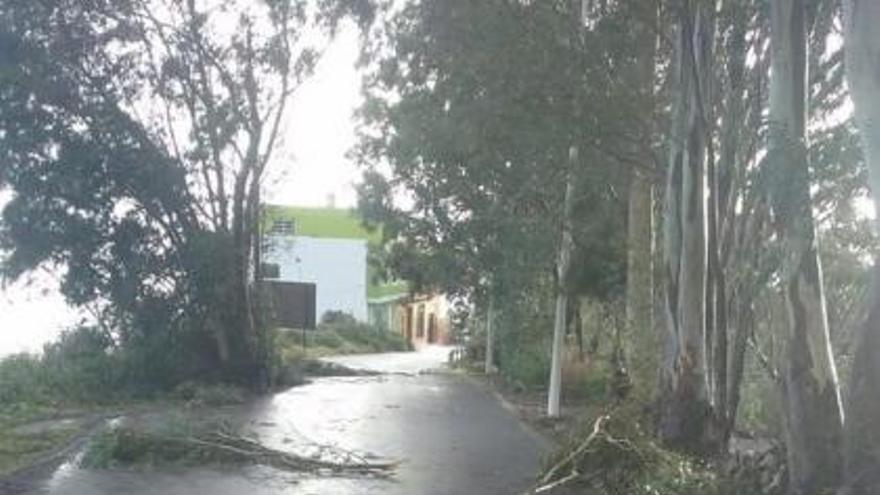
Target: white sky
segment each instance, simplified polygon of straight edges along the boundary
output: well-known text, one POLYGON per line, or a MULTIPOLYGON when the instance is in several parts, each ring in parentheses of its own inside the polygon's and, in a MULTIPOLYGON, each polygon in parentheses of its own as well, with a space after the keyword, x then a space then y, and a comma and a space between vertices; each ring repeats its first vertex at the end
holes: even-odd
MULTIPOLYGON (((356 166, 344 156, 355 142, 353 113, 360 102, 360 77, 355 67, 359 46, 358 34, 354 26, 344 26, 325 53, 312 78, 305 82, 293 99, 282 145, 267 179, 265 199, 269 202, 309 206, 326 206, 330 195, 335 196, 336 206, 355 206, 356 196, 353 186, 360 176, 356 166)), ((42 349, 43 344, 55 338, 62 329, 76 323, 81 317, 65 304, 57 289, 57 281, 40 272, 29 281, 23 281, 0 290, 0 356, 23 351, 34 352, 42 349)))
POLYGON ((354 26, 344 26, 316 68, 316 72, 297 92, 289 115, 290 119, 282 148, 276 158, 266 183, 266 201, 275 203, 308 206, 326 206, 330 195, 334 195, 337 206, 355 206, 356 194, 353 185, 360 176, 357 166, 344 156, 355 143, 355 132, 353 113, 361 101, 360 86, 361 78, 355 66, 359 48, 358 34, 354 26))

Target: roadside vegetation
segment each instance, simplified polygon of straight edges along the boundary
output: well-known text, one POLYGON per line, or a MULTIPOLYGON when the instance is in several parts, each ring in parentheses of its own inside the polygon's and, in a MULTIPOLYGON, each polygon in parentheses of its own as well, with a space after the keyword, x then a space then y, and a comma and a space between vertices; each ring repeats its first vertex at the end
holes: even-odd
MULTIPOLYGON (((62 333, 58 340, 46 345, 41 354, 17 354, 0 359, 0 422, 7 424, 50 417, 64 410, 76 410, 82 407, 94 407, 149 400, 180 400, 209 405, 243 402, 252 391, 232 383, 225 382, 221 373, 204 370, 200 373, 189 373, 183 359, 173 366, 163 365, 167 378, 159 382, 144 379, 144 358, 133 353, 133 349, 122 349, 114 345, 98 328, 80 327, 62 333), (182 370, 173 374, 175 368, 182 370)), ((413 348, 402 337, 357 321, 348 314, 327 314, 315 331, 305 331, 305 342, 301 331, 278 329, 272 331, 271 385, 278 387, 301 384, 312 369, 320 374, 319 366, 314 365, 316 359, 333 355, 407 351, 413 348)), ((166 364, 175 362, 166 357, 166 364)))
MULTIPOLYGON (((321 1, 307 9, 305 0, 225 1, 221 10, 196 2, 104 2, 7 0, 0 15, 0 189, 9 196, 0 221, 1 276, 12 281, 45 267, 60 268, 62 293, 72 305, 91 309, 97 325, 70 330, 38 356, 19 355, 0 362, 0 453, 24 459, 67 434, 20 433, 16 426, 70 407, 85 409, 134 400, 177 400, 194 405, 236 404, 252 394, 302 382, 318 356, 406 349, 400 338, 332 314, 312 333, 272 329, 261 310, 261 195, 293 90, 310 76, 327 39, 301 37, 310 31, 333 35, 343 18, 361 27, 365 93, 354 156, 363 168, 358 211, 381 240, 370 256, 375 277, 406 282, 416 292, 443 293, 455 302, 455 320, 466 358, 519 398, 538 397, 539 419, 565 441, 535 485, 544 493, 579 486, 596 493, 721 494, 880 494, 880 275, 877 223, 866 210, 880 210, 879 78, 880 2, 849 0, 698 1, 484 0, 321 1)), ((129 443, 176 459, 179 451, 119 430, 97 441, 112 460, 129 443)))
MULTIPOLYGON (((138 348, 119 348, 99 328, 86 326, 64 331, 57 341, 46 345, 41 354, 17 354, 0 359, 0 476, 53 451, 81 432, 88 419, 113 411, 132 411, 162 408, 207 408, 243 404, 256 393, 238 384, 225 381, 222 373, 205 370, 199 373, 190 372, 183 355, 178 362, 166 355, 162 370, 163 380, 145 379, 145 357, 137 354, 138 348), (31 431, 27 426, 42 423, 48 426, 31 431)), ((346 314, 327 314, 316 330, 307 332, 305 349, 301 332, 274 329, 273 337, 270 384, 275 390, 307 383, 309 377, 358 373, 321 362, 317 358, 333 355, 410 350, 404 338, 359 322, 346 314)), ((136 447, 117 447, 105 455, 131 456, 136 447)), ((105 445, 125 431, 101 436, 98 445, 105 445)), ((192 462, 200 457, 193 452, 192 462)))
POLYGON ((80 460, 80 466, 92 469, 130 468, 139 469, 151 469, 166 466, 215 466, 266 465, 280 470, 318 474, 390 476, 398 465, 395 461, 385 461, 374 458, 369 461, 364 457, 340 448, 309 446, 307 455, 265 447, 256 437, 240 434, 240 428, 233 428, 221 421, 216 422, 194 421, 190 419, 166 423, 157 428, 148 428, 116 425, 105 430, 92 439, 80 460))
POLYGON ((867 210, 880 204, 877 121, 877 29, 877 2, 776 0, 710 1, 552 1, 540 2, 413 0, 381 10, 362 50, 367 81, 356 156, 366 171, 360 191, 360 210, 367 221, 381 226, 385 248, 378 260, 386 272, 420 290, 445 292, 462 301, 456 319, 472 368, 481 369, 559 438, 575 435, 541 477, 544 494, 578 485, 587 493, 878 493, 879 439, 872 425, 880 413, 877 227, 867 210))

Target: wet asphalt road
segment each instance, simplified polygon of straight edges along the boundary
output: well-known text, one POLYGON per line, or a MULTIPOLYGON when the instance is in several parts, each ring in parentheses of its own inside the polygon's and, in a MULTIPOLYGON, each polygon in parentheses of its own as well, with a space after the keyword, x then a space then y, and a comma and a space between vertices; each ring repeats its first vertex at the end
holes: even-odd
POLYGON ((346 357, 333 360, 347 366, 381 371, 387 373, 376 376, 319 379, 310 385, 294 388, 234 412, 264 443, 275 448, 296 450, 320 443, 403 461, 394 479, 333 478, 287 473, 264 467, 233 469, 185 469, 170 471, 107 471, 81 470, 70 461, 28 493, 76 495, 132 494, 192 495, 361 494, 418 495, 519 494, 529 486, 549 445, 505 410, 487 390, 464 377, 439 370, 447 354, 447 349, 435 348, 423 352, 346 357))

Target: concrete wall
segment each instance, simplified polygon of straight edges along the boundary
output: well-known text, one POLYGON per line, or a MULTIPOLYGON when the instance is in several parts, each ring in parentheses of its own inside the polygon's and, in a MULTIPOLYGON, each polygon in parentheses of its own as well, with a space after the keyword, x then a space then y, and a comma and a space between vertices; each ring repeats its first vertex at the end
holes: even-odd
POLYGON ((365 240, 349 239, 332 239, 297 236, 269 235, 264 255, 265 263, 279 264, 279 280, 294 282, 310 282, 316 284, 316 311, 318 319, 327 311, 342 311, 350 314, 360 321, 367 321, 367 244, 365 240))

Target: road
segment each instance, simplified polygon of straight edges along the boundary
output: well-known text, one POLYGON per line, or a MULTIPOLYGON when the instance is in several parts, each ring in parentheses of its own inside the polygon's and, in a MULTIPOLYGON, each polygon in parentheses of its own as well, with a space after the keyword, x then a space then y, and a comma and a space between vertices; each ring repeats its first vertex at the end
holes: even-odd
POLYGON ((505 495, 521 493, 530 483, 550 445, 526 428, 483 387, 462 376, 440 370, 448 350, 435 347, 421 352, 341 357, 333 360, 350 367, 382 371, 382 375, 317 379, 314 383, 285 391, 236 411, 265 444, 279 449, 295 449, 320 443, 403 461, 394 479, 342 478, 285 473, 259 466, 236 469, 181 469, 170 471, 98 471, 77 468, 75 460, 66 464, 28 493, 75 495, 130 494, 194 495, 359 494, 455 495, 464 494, 505 495))

